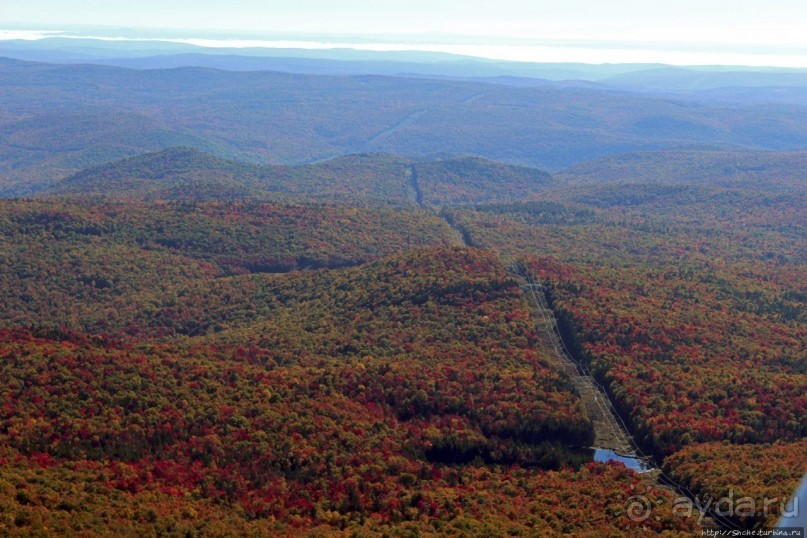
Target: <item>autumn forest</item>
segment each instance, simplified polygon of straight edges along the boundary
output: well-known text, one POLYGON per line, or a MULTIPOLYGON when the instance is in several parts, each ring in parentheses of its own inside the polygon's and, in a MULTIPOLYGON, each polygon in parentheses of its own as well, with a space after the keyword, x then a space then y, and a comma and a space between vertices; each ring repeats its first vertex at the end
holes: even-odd
MULTIPOLYGON (((727 125, 730 107, 696 99, 559 87, 524 88, 491 81, 435 80, 373 76, 318 77, 265 72, 232 74, 193 68, 147 70, 50 64, 0 60, 0 407, 0 535, 27 536, 692 536, 703 528, 760 529, 774 525, 807 469, 807 163, 796 127, 779 147, 754 146, 742 126, 711 138, 707 147, 678 148, 648 119, 701 107, 706 122, 727 125), (755 507, 741 513, 681 512, 680 502, 729 497, 754 499, 755 507), (508 128, 509 121, 566 134, 550 143, 534 133, 508 128), (610 448, 642 463, 641 470, 596 453, 610 448), (625 131, 629 115, 653 134, 625 131), (595 129, 582 125, 585 115, 602 123, 595 129), (635 514, 635 499, 646 502, 647 513, 635 514), (623 443, 609 445, 607 428, 623 443)), ((746 103, 735 119, 752 125, 771 110, 746 103)), ((702 121, 689 110, 686 122, 702 121)))

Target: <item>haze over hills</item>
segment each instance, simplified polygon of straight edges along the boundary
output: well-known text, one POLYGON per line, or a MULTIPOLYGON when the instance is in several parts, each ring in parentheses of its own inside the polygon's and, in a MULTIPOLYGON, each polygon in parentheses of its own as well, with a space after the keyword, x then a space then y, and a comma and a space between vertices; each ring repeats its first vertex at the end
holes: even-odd
MULTIPOLYGON (((342 48, 294 48, 295 38, 288 36, 273 42, 281 46, 227 47, 201 46, 175 41, 118 38, 112 41, 95 38, 53 37, 30 41, 10 40, 0 42, 0 56, 25 60, 60 63, 90 63, 140 69, 203 67, 234 71, 279 71, 298 74, 407 76, 475 81, 518 86, 531 86, 553 84, 667 94, 714 101, 803 103, 807 84, 807 69, 731 66, 673 66, 655 63, 609 63, 593 64, 561 62, 541 63, 487 59, 466 55, 410 50, 389 51, 342 48)), ((322 37, 323 44, 329 43, 334 37, 322 37)))
POLYGON ((238 71, 243 70, 274 70, 310 74, 338 74, 415 75, 437 77, 487 77, 508 76, 550 80, 578 80, 595 81, 626 73, 659 67, 654 64, 607 64, 559 63, 543 64, 486 59, 466 55, 421 51, 380 51, 343 48, 246 47, 232 48, 204 47, 162 40, 121 40, 111 41, 89 38, 51 37, 32 41, 18 40, 0 41, 0 56, 27 60, 60 63, 93 63, 142 69, 196 66, 238 71))
POLYGON ((228 158, 275 164, 299 164, 352 153, 384 152, 412 157, 437 153, 466 154, 553 171, 599 157, 627 152, 686 147, 693 145, 739 149, 794 150, 807 146, 807 107, 793 104, 723 104, 603 89, 544 86, 531 88, 463 81, 397 77, 300 75, 269 72, 233 72, 191 67, 173 69, 133 70, 107 66, 42 64, 3 59, 0 69, 5 82, 0 88, 0 167, 5 195, 30 193, 49 181, 110 160, 184 144, 228 158))
POLYGON ((0 125, 0 195, 23 195, 35 192, 91 164, 107 162, 140 153, 180 145, 192 145, 202 150, 222 152, 222 146, 183 130, 176 129, 159 119, 154 119, 144 114, 121 111, 99 110, 82 112, 58 110, 57 106, 53 111, 11 120, 0 125))
POLYGON ((675 91, 696 92, 702 90, 712 90, 720 88, 807 88, 807 70, 794 69, 750 68, 718 66, 710 67, 690 67, 658 66, 614 75, 601 81, 605 85, 624 88, 641 89, 648 91, 675 91))

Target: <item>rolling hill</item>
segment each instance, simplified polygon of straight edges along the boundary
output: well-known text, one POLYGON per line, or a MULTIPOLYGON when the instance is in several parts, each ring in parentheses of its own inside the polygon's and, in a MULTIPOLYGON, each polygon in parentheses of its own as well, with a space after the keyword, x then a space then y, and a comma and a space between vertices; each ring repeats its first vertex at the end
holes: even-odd
POLYGON ((551 174, 535 169, 492 162, 481 158, 470 157, 419 163, 413 168, 416 181, 424 203, 439 205, 464 205, 519 200, 547 189, 555 184, 551 174))
POLYGON ((84 170, 58 182, 43 193, 65 196, 77 195, 125 198, 180 200, 216 200, 258 198, 266 196, 261 191, 276 182, 278 190, 283 177, 288 175, 287 168, 263 166, 223 159, 190 147, 177 147, 158 152, 139 155, 84 170))

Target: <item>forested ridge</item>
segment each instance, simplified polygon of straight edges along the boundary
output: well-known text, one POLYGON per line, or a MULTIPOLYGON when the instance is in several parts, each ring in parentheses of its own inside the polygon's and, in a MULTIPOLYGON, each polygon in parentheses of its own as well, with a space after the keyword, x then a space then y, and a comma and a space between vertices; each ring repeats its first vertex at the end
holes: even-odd
POLYGON ((67 198, 102 198, 157 201, 196 202, 213 201, 300 201, 338 203, 354 206, 387 206, 416 207, 421 204, 437 206, 511 201, 546 190, 556 183, 548 173, 531 168, 503 164, 476 157, 445 156, 435 160, 417 161, 383 153, 346 155, 312 164, 296 166, 260 165, 225 159, 188 147, 175 147, 158 152, 131 157, 81 171, 54 183, 37 194, 41 196, 67 198), (420 200, 412 188, 412 171, 415 166, 420 178, 420 200))

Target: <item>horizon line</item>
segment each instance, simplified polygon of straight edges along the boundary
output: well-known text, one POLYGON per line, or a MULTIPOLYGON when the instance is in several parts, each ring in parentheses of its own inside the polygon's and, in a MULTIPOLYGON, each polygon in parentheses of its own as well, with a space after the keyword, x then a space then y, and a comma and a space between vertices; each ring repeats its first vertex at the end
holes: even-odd
MULTIPOLYGON (((466 36, 453 36, 456 41, 433 42, 423 41, 383 41, 368 35, 334 36, 316 34, 286 33, 287 39, 247 39, 243 37, 216 38, 208 37, 141 37, 128 35, 81 35, 69 30, 41 30, 5 29, 0 26, 0 41, 39 41, 56 38, 76 40, 92 40, 106 43, 117 42, 152 42, 191 45, 202 49, 331 50, 345 49, 362 52, 413 52, 443 54, 474 59, 516 63, 604 65, 661 65, 679 67, 738 67, 801 70, 807 69, 807 54, 765 52, 749 53, 736 50, 721 51, 697 50, 694 43, 680 43, 677 50, 664 48, 659 43, 622 43, 611 41, 576 41, 508 39, 479 38, 476 43, 466 36), (304 37, 317 37, 321 39, 300 39, 304 37)), ((197 34, 205 35, 204 31, 184 29, 149 29, 155 31, 197 34)), ((258 35, 253 32, 245 32, 230 35, 258 35)), ((430 34, 418 34, 407 37, 425 37, 430 34)), ((133 28, 126 28, 127 32, 138 32, 133 28)))

